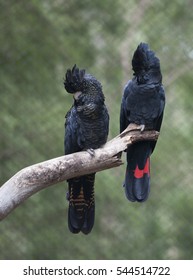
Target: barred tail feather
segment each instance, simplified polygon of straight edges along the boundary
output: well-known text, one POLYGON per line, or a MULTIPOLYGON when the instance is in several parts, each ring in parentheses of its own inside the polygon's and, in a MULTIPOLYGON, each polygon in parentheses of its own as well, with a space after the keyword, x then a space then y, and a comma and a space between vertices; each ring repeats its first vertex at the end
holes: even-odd
POLYGON ((69 200, 68 219, 68 224, 69 230, 73 233, 79 233, 81 229, 84 222, 84 212, 85 205, 82 186, 81 185, 81 179, 79 178, 80 179, 76 178, 78 179, 73 179, 69 180, 69 200))
POLYGON ((94 189, 95 173, 88 175, 82 177, 84 189, 84 196, 86 204, 86 206, 85 217, 83 226, 81 230, 84 234, 86 234, 90 233, 94 225, 95 215, 95 204, 94 189))
POLYGON ((94 189, 94 182, 95 174, 91 174, 89 175, 85 175, 85 176, 68 180, 69 186, 69 201, 68 222, 69 230, 73 233, 79 233, 81 230, 84 234, 88 234, 92 230, 94 223, 95 212, 94 189))
POLYGON ((130 201, 135 202, 133 201, 143 202, 147 200, 150 190, 150 158, 148 158, 143 169, 139 169, 138 165, 136 165, 135 169, 131 170, 127 164, 127 166, 125 178, 125 190, 126 196, 130 201))

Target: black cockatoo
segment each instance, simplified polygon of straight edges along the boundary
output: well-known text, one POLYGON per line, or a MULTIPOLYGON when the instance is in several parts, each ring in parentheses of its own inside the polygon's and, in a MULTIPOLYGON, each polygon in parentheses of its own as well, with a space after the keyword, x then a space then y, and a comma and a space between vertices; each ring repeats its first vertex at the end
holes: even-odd
MULTIPOLYGON (((75 64, 71 71, 69 68, 66 73, 66 77, 64 82, 64 86, 67 92, 73 94, 74 99, 74 103, 73 105, 66 115, 65 130, 65 138, 64 142, 65 154, 69 154, 85 150, 92 153, 94 149, 98 148, 106 142, 107 140, 109 128, 109 117, 107 109, 105 105, 105 99, 100 82, 90 74, 86 74, 84 69, 78 69, 75 64)), ((83 232, 84 234, 88 234, 92 229, 94 224, 95 210, 94 187, 95 173, 74 178, 68 180, 68 192, 67 194, 69 202, 68 217, 68 222, 69 230, 73 233, 83 232)))
MULTIPOLYGON (((120 120, 120 129, 121 133, 130 123, 141 125, 141 130, 148 129, 160 131, 163 115, 165 103, 165 95, 164 88, 162 84, 162 76, 160 66, 160 61, 146 43, 141 43, 139 45, 134 53, 132 61, 132 68, 134 72, 134 78, 128 82, 125 87, 121 105, 120 120)), ((145 201, 148 197, 150 189, 150 156, 155 148, 156 142, 152 141, 144 141, 142 142, 138 142, 128 147, 127 151, 127 165, 124 185, 127 198, 131 201, 136 201, 141 202, 145 201)))

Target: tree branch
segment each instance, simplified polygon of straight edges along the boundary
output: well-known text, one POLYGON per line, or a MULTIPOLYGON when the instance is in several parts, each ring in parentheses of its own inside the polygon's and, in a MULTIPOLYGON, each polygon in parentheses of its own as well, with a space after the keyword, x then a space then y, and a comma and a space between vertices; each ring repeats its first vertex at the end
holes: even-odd
POLYGON ((118 166, 124 163, 121 161, 121 152, 127 149, 127 147, 137 141, 148 140, 156 141, 158 139, 159 133, 155 131, 140 131, 140 126, 132 124, 128 126, 128 128, 119 135, 108 142, 101 148, 94 150, 94 155, 93 155, 86 151, 84 151, 56 158, 32 165, 23 169, 17 173, 4 184, 0 189, 0 220, 2 220, 12 211, 24 201, 35 193, 47 187, 65 180, 82 175, 100 171, 118 166))

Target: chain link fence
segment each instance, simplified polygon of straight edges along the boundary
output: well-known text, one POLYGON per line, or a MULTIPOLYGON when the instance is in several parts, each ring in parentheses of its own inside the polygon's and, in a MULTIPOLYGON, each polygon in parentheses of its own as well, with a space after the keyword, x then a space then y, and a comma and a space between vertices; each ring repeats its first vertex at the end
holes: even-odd
POLYGON ((52 186, 32 196, 16 209, 0 223, 0 259, 193 259, 193 185, 193 162, 192 158, 193 142, 193 104, 192 100, 193 46, 192 31, 193 27, 192 2, 177 0, 168 2, 164 0, 114 1, 48 1, 0 0, 0 97, 1 101, 0 120, 1 125, 0 140, 0 175, 1 185, 22 168, 63 154, 64 118, 72 103, 72 97, 63 89, 63 78, 67 69, 76 63, 80 68, 86 68, 87 72, 92 74, 102 83, 110 118, 110 127, 109 140, 119 133, 119 112, 123 87, 132 76, 131 61, 134 50, 141 41, 147 42, 160 58, 167 103, 161 133, 154 153, 151 158, 151 193, 147 202, 140 204, 127 201, 122 184, 124 179, 125 165, 117 168, 98 173, 96 177, 96 217, 94 229, 88 236, 82 234, 74 235, 69 232, 67 225, 67 216, 68 204, 66 200, 67 182, 52 186))

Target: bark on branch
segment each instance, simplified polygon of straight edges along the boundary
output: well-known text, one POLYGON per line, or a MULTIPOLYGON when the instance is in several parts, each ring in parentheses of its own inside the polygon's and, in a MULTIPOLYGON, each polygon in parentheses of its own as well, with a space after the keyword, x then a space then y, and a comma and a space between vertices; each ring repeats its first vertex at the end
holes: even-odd
POLYGON ((56 158, 32 165, 23 169, 17 173, 4 184, 0 189, 0 220, 2 220, 13 210, 29 197, 35 193, 47 187, 71 178, 82 175, 100 171, 119 166, 123 163, 121 159, 121 152, 125 150, 130 145, 137 141, 148 140, 156 141, 158 139, 159 133, 155 131, 140 131, 140 126, 130 124, 126 130, 119 135, 108 142, 101 148, 94 150, 94 155, 92 155, 86 151, 84 151, 56 158))

